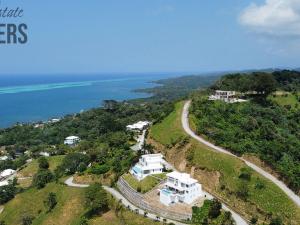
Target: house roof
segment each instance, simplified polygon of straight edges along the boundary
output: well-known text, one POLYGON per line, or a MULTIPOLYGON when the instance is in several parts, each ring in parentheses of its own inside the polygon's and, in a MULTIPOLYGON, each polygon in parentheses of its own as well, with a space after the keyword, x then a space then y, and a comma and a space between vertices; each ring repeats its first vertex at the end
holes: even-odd
POLYGON ((178 179, 181 183, 190 184, 197 183, 199 182, 195 179, 191 178, 190 174, 184 173, 180 173, 176 171, 174 171, 172 172, 167 174, 166 176, 174 179, 178 179))
POLYGON ((70 136, 65 139, 66 140, 70 140, 79 139, 79 137, 77 136, 70 136))
POLYGON ((146 154, 141 156, 141 157, 146 158, 163 158, 163 155, 159 153, 157 154, 146 154))
POLYGON ((16 171, 12 169, 7 169, 5 170, 0 173, 0 177, 4 177, 9 176, 15 173, 16 171))
POLYGON ((129 129, 142 129, 146 126, 150 124, 149 123, 148 121, 140 121, 136 123, 131 125, 129 125, 125 126, 129 129))

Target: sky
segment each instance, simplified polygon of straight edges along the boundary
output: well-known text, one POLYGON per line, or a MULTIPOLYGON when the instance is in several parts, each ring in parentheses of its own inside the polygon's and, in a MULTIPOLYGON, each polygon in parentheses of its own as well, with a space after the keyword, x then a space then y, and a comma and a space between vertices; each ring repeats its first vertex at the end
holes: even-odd
POLYGON ((28 43, 24 45, 0 45, 0 74, 29 74, 120 73, 175 72, 200 72, 289 67, 289 68, 300 67, 300 0, 185 0, 87 0, 54 0, 48 1, 26 0, 1 0, 0 9, 7 7, 12 8, 19 7, 24 9, 24 16, 19 19, 0 18, 0 23, 26 23, 28 27, 28 43))

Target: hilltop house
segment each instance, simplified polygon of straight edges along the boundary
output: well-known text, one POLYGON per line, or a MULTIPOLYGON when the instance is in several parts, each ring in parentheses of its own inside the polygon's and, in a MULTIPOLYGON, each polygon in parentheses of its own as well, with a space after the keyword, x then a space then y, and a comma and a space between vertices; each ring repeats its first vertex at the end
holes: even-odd
POLYGON ((150 123, 151 122, 145 121, 140 121, 131 125, 127 125, 126 128, 127 130, 140 132, 142 131, 148 127, 149 127, 150 123))
POLYGON ((223 101, 227 103, 231 103, 242 102, 248 101, 243 99, 238 99, 237 97, 237 93, 234 91, 228 91, 216 90, 214 95, 210 95, 208 99, 212 101, 219 100, 223 101))
POLYGON ((136 179, 141 180, 148 176, 149 175, 154 174, 158 174, 162 173, 164 166, 163 167, 164 161, 162 154, 148 154, 146 155, 142 155, 137 164, 131 168, 130 172, 136 179))
POLYGON ((198 182, 198 181, 190 177, 190 175, 186 173, 180 173, 175 171, 168 174, 167 175, 167 181, 165 184, 164 188, 160 190, 160 202, 166 206, 179 202, 190 204, 196 200, 198 198, 204 195, 202 191, 202 186, 198 182))
POLYGON ((80 142, 80 138, 77 136, 70 136, 66 138, 64 142, 65 145, 74 146, 80 142))

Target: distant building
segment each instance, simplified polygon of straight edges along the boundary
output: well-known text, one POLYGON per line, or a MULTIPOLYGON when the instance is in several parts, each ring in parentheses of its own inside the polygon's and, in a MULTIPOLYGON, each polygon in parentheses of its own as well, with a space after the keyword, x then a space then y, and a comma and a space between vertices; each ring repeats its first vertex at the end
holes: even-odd
POLYGON ((4 161, 9 159, 9 157, 7 156, 1 156, 0 159, 0 161, 4 161))
POLYGON ((42 123, 36 123, 35 125, 34 123, 34 128, 43 128, 44 126, 44 124, 42 123))
POLYGON ((60 121, 60 119, 58 118, 54 118, 49 121, 52 123, 56 123, 60 121))
POLYGON ((209 96, 209 100, 221 100, 226 102, 230 102, 232 100, 236 97, 236 92, 234 91, 226 91, 216 90, 214 95, 209 96))
POLYGON ((64 142, 65 145, 73 146, 77 145, 80 141, 80 138, 77 136, 70 136, 66 138, 64 142))
POLYGON ((3 181, 3 180, 8 178, 16 173, 16 171, 12 169, 7 169, 3 171, 0 173, 0 180, 3 181))
POLYGON ((49 157, 50 155, 50 153, 46 152, 40 152, 39 154, 40 156, 49 157))
POLYGON ((136 123, 131 125, 127 125, 126 128, 127 130, 134 131, 139 131, 139 132, 147 128, 148 126, 149 128, 150 122, 146 121, 140 121, 136 123))
POLYGON ((212 101, 219 100, 223 101, 227 103, 231 103, 242 102, 248 101, 243 99, 238 99, 235 91, 228 91, 216 90, 214 95, 210 95, 208 99, 212 101))
POLYGON ((175 171, 168 174, 167 175, 167 181, 164 188, 160 190, 160 202, 167 206, 178 202, 189 204, 193 203, 195 200, 202 196, 203 196, 202 188, 201 184, 198 183, 198 181, 190 177, 190 175, 186 173, 180 173, 175 171))
POLYGON ((149 154, 145 155, 142 155, 137 164, 131 168, 130 172, 136 179, 141 180, 148 176, 149 175, 154 174, 158 174, 162 173, 164 166, 163 167, 164 162, 162 154, 149 154))

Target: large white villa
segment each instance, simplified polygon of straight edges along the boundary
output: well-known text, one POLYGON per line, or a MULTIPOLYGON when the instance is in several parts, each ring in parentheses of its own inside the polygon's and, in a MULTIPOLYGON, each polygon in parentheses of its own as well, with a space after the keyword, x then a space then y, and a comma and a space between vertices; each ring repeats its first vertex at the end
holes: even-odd
POLYGON ((126 128, 127 130, 134 131, 138 131, 138 132, 142 131, 148 127, 149 127, 150 123, 151 122, 145 121, 140 121, 131 125, 127 125, 126 128))
POLYGON ((77 136, 70 136, 66 138, 64 142, 65 145, 73 146, 79 143, 80 142, 80 138, 77 136))
POLYGON ((239 99, 235 96, 237 96, 237 93, 234 91, 228 91, 216 90, 215 93, 216 94, 210 95, 208 99, 212 101, 219 100, 223 101, 227 103, 231 103, 242 102, 248 101, 243 99, 239 99))
POLYGON ((160 202, 165 205, 168 206, 175 203, 180 202, 184 203, 189 204, 193 203, 198 198, 203 196, 202 188, 201 184, 199 184, 197 180, 193 179, 189 174, 185 173, 180 173, 176 171, 167 174, 167 180, 163 189, 160 190, 160 202))
POLYGON ((147 155, 142 155, 137 164, 131 168, 130 172, 136 179, 141 180, 148 176, 148 175, 155 174, 159 174, 163 172, 164 164, 164 160, 162 154, 145 154, 147 155))

